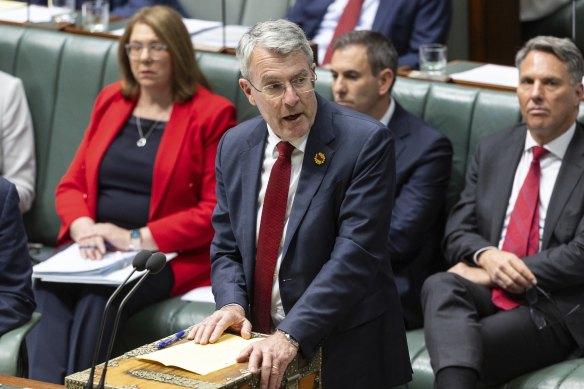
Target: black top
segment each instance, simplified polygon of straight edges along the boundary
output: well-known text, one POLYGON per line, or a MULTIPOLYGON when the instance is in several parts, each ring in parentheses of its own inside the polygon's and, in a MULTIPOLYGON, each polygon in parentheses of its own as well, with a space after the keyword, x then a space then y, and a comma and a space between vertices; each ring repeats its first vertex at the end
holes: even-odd
MULTIPOLYGON (((166 122, 160 122, 156 124, 154 129, 147 137, 147 142, 144 147, 138 147, 137 142, 140 138, 136 119, 134 115, 128 120, 105 153, 100 166, 98 180, 98 197, 96 215, 96 222, 109 222, 126 229, 139 228, 146 225, 148 220, 154 163, 166 122)), ((141 118, 140 121, 143 134, 147 134, 155 122, 151 120, 141 118)))

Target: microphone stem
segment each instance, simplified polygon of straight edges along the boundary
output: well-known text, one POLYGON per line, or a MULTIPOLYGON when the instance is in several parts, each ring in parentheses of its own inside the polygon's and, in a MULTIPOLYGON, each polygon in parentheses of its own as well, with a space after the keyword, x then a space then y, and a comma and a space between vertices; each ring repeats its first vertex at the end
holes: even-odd
POLYGON ((105 378, 110 357, 113 349, 113 345, 115 340, 120 317, 122 312, 125 305, 129 299, 150 274, 151 270, 147 270, 145 274, 140 278, 136 284, 124 298, 120 304, 115 319, 112 330, 112 332, 108 346, 106 358, 99 383, 97 389, 103 389, 105 382, 105 378))
MULTIPOLYGON (((100 330, 97 341, 93 356, 91 369, 88 381, 85 387, 87 389, 92 389, 93 385, 95 370, 103 336, 103 329, 107 314, 111 306, 112 301, 116 298, 123 288, 119 286, 110 297, 106 303, 105 307, 105 311, 101 318, 100 327, 99 325, 100 330)), ((121 286, 125 285, 134 273, 136 270, 135 267, 127 277, 120 285, 121 286)))

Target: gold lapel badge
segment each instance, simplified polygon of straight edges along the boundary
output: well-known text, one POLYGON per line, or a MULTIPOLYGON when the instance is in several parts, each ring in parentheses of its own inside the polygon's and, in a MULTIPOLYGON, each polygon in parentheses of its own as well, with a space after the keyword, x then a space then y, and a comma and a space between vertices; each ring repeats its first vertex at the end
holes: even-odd
POLYGON ((322 152, 318 152, 314 157, 314 161, 316 164, 320 166, 321 165, 326 161, 326 157, 325 156, 322 152))

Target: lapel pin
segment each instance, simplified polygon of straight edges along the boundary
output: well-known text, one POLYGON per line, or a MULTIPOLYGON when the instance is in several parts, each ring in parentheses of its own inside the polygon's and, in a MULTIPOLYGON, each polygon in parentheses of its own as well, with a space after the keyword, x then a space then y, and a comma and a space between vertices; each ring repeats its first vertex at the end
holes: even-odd
POLYGON ((314 157, 314 161, 317 165, 321 166, 320 165, 324 164, 324 163, 326 159, 325 155, 321 152, 318 152, 314 157))

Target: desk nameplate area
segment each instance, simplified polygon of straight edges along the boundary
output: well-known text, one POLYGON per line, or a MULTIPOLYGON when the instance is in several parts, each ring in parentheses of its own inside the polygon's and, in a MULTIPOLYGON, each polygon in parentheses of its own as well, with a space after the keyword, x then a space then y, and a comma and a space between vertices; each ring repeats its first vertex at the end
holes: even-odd
MULTIPOLYGON (((114 359, 109 362, 105 384, 105 389, 115 389, 119 388, 132 389, 176 389, 180 388, 203 389, 252 389, 259 388, 259 375, 252 375, 247 369, 247 363, 237 363, 205 375, 196 374, 189 371, 147 360, 139 359, 139 357, 156 351, 159 342, 173 338, 173 335, 168 337, 128 352, 114 359)), ((311 361, 307 362, 297 356, 290 364, 285 374, 281 388, 292 389, 319 389, 321 380, 320 375, 322 360, 320 349, 311 361)), ((65 388, 70 389, 84 389, 89 378, 90 368, 84 371, 75 373, 65 378, 65 388)), ((94 387, 99 382, 103 368, 103 363, 97 366, 94 381, 94 387)), ((172 347, 188 341, 184 339, 175 343, 172 347)), ((254 337, 261 337, 261 334, 254 334, 254 337)))

